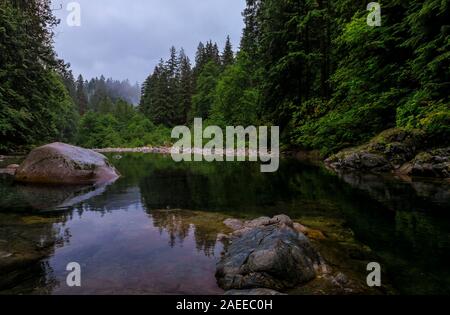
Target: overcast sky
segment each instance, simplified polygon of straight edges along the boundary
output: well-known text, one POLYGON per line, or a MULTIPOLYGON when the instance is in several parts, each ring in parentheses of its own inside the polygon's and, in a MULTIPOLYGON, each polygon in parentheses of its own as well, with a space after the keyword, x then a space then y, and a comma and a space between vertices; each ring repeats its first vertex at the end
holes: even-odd
POLYGON ((219 44, 222 49, 226 36, 230 34, 235 50, 238 46, 243 26, 241 13, 245 5, 245 0, 77 0, 81 7, 81 27, 69 27, 66 21, 69 14, 66 10, 67 4, 75 1, 65 0, 52 0, 54 12, 61 20, 61 24, 56 28, 55 47, 59 57, 70 63, 75 76, 81 73, 87 79, 103 74, 114 79, 129 79, 132 83, 137 82, 141 83, 154 68, 160 58, 167 59, 169 48, 173 45, 178 48, 183 47, 188 55, 193 58, 196 49, 199 42, 211 39, 219 44))

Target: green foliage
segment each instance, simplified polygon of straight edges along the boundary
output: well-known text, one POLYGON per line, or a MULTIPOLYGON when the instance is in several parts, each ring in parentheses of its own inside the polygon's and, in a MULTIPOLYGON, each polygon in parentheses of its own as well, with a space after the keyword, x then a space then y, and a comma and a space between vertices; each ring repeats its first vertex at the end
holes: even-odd
POLYGON ((113 147, 121 145, 122 140, 121 135, 117 132, 119 123, 117 119, 111 114, 100 114, 92 112, 89 112, 85 114, 81 120, 78 143, 84 147, 93 148, 113 147))
POLYGON ((246 70, 249 62, 245 55, 241 55, 236 63, 228 67, 222 74, 219 79, 214 91, 214 95, 213 106, 211 110, 211 123, 222 126, 232 125, 237 127, 238 125, 247 126, 256 124, 257 119, 256 114, 256 107, 258 103, 259 93, 257 89, 251 87, 250 78, 246 70))
POLYGON ((80 123, 80 130, 78 136, 78 144, 84 147, 93 148, 122 147, 131 147, 154 146, 166 145, 170 144, 171 139, 170 134, 170 129, 162 126, 156 126, 147 118, 136 110, 134 106, 122 100, 118 100, 113 106, 112 110, 108 113, 95 112, 90 111, 83 116, 80 123))
POLYGON ((0 151, 8 152, 26 149, 31 146, 54 141, 70 141, 76 132, 76 122, 77 116, 73 102, 63 82, 65 75, 65 68, 55 57, 51 44, 53 34, 51 30, 57 23, 51 12, 49 1, 29 1, 21 3, 14 1, 2 1, 0 8, 0 141, 0 151))
POLYGON ((196 118, 201 118, 205 119, 209 117, 211 107, 214 102, 216 85, 220 72, 219 65, 212 61, 210 61, 205 65, 203 69, 200 73, 196 83, 196 93, 192 97, 192 110, 190 114, 191 119, 196 118))
MULTIPOLYGON (((269 35, 261 35, 263 39, 267 36, 272 47, 280 56, 272 51, 266 69, 269 92, 262 91, 273 107, 272 115, 278 123, 283 123, 283 113, 292 118, 286 129, 291 143, 310 149, 319 149, 326 155, 346 147, 363 143, 381 131, 393 127, 420 128, 428 134, 429 145, 445 145, 448 141, 448 119, 450 112, 448 93, 450 74, 448 47, 448 23, 449 17, 448 2, 430 0, 405 3, 398 1, 382 4, 382 27, 369 27, 366 22, 367 12, 364 6, 355 6, 351 15, 343 0, 324 6, 319 12, 316 7, 308 7, 308 0, 303 7, 299 3, 296 12, 300 35, 295 43, 290 43, 284 50, 275 47, 271 35, 280 37, 280 48, 284 37, 294 35, 297 30, 282 26, 274 32, 274 26, 288 25, 295 19, 290 16, 283 17, 290 2, 278 5, 271 1, 263 1, 262 11, 269 15, 279 14, 278 21, 261 22, 262 33, 269 31, 269 35), (327 31, 332 37, 320 44, 321 36, 316 42, 308 43, 308 38, 312 28, 323 28, 325 22, 332 27, 327 31), (297 79, 288 76, 293 72, 301 73, 299 87, 293 95, 283 90, 277 95, 276 91, 297 79), (306 82, 301 82, 303 75, 316 87, 322 82, 329 82, 330 93, 326 92, 328 88, 315 89, 306 82), (297 52, 289 52, 289 47, 296 47, 297 52), (301 63, 295 72, 295 60, 301 63), (324 69, 324 62, 332 67, 324 69), (328 53, 328 59, 323 59, 328 53), (315 46, 318 54, 314 53, 315 46)), ((317 2, 319 9, 325 2, 317 2)))
POLYGON ((137 85, 100 77, 85 82, 81 75, 75 83, 72 73, 55 56, 52 45, 53 27, 58 23, 51 12, 49 0, 12 1, 3 0, 0 9, 0 151, 9 151, 54 140, 71 141, 78 130, 78 114, 82 117, 79 128, 78 142, 89 147, 159 145, 170 141, 169 128, 178 125, 190 125, 193 118, 200 117, 215 125, 277 125, 281 127, 283 145, 320 150, 325 156, 346 147, 361 144, 383 130, 394 127, 423 130, 430 147, 449 144, 450 134, 450 51, 450 2, 438 0, 394 1, 382 2, 382 27, 367 26, 367 0, 304 0, 247 0, 243 16, 245 25, 239 53, 234 54, 229 36, 222 52, 212 40, 198 45, 194 66, 181 48, 180 53, 172 46, 169 60, 160 62, 142 86, 140 107, 135 110, 137 85))

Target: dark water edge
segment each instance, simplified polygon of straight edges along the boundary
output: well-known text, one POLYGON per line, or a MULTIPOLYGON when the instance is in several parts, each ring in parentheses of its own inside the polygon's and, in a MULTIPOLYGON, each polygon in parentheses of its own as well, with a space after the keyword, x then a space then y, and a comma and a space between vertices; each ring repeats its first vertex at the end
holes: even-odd
POLYGON ((298 221, 323 230, 328 236, 331 250, 335 239, 340 241, 335 247, 358 244, 370 250, 370 255, 360 257, 359 253, 351 254, 350 263, 364 275, 365 270, 360 270, 370 261, 380 261, 384 276, 397 294, 450 294, 450 271, 447 264, 450 259, 450 186, 449 182, 417 180, 408 183, 391 177, 362 174, 341 174, 337 176, 322 168, 291 159, 283 159, 279 172, 272 174, 261 174, 257 163, 175 163, 167 155, 123 154, 123 159, 111 159, 123 175, 115 184, 105 187, 62 187, 17 185, 4 175, 0 180, 0 293, 71 294, 222 294, 214 279, 215 265, 224 246, 216 237, 224 228, 220 221, 228 217, 253 218, 264 215, 271 216, 283 213, 298 221), (75 289, 65 286, 66 264, 74 260, 82 265, 82 287, 75 289))

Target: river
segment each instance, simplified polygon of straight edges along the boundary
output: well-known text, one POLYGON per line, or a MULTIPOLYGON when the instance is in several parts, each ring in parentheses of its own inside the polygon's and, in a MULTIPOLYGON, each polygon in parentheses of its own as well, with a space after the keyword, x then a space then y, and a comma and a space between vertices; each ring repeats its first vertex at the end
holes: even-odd
POLYGON ((351 248, 356 245, 367 250, 368 255, 353 254, 348 249, 345 266, 362 272, 369 261, 378 261, 383 269, 383 277, 389 284, 389 292, 399 294, 450 294, 450 186, 449 182, 416 180, 404 181, 388 176, 353 174, 336 175, 323 168, 292 159, 282 159, 279 172, 262 174, 258 163, 210 163, 204 162, 174 163, 169 156, 148 154, 130 153, 117 158, 112 154, 107 155, 123 176, 108 187, 62 187, 18 185, 5 175, 0 176, 0 293, 7 294, 222 294, 214 278, 215 266, 225 245, 216 238, 223 229, 221 222, 228 217, 249 218, 286 214, 295 220, 324 232, 332 248, 351 248), (81 265, 82 287, 66 286, 67 266, 72 261, 81 265))

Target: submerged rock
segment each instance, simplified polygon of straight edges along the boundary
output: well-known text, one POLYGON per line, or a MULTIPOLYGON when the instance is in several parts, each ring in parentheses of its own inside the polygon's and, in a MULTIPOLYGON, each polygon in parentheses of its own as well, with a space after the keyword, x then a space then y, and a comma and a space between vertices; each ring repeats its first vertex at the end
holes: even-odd
POLYGON ((102 184, 114 181, 119 177, 119 173, 108 161, 106 157, 99 153, 89 150, 62 143, 52 143, 33 150, 27 157, 17 170, 15 176, 16 181, 28 183, 59 184, 75 184, 79 185, 102 184))
POLYGON ((284 290, 308 282, 316 277, 316 271, 321 263, 321 258, 311 245, 307 237, 293 228, 293 222, 286 216, 277 216, 272 219, 264 217, 245 223, 241 229, 233 233, 226 251, 217 266, 216 276, 219 286, 226 290, 238 290, 264 288, 278 290, 284 290))

